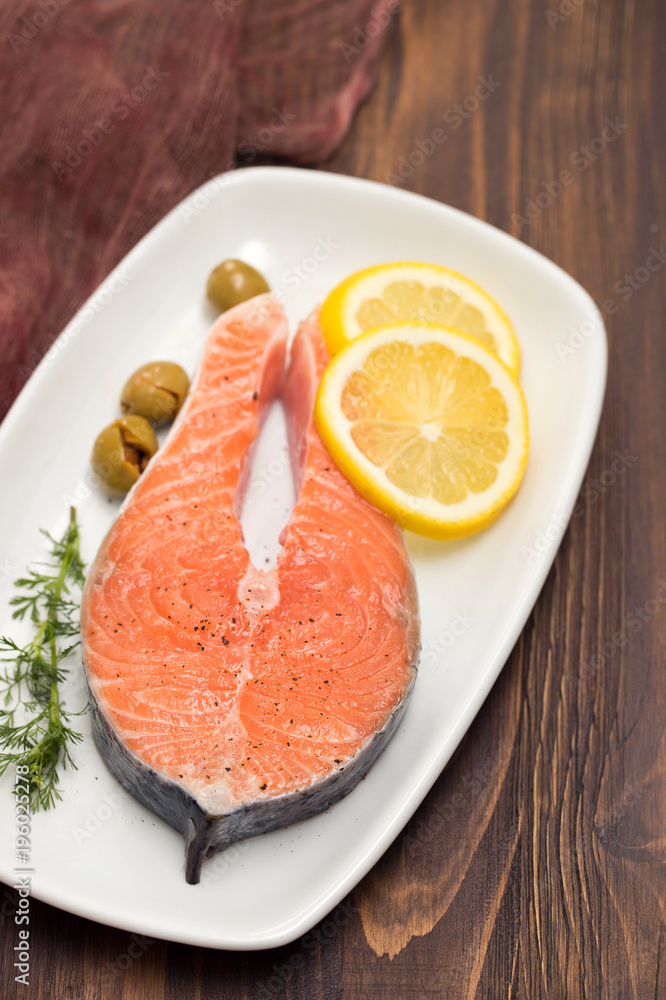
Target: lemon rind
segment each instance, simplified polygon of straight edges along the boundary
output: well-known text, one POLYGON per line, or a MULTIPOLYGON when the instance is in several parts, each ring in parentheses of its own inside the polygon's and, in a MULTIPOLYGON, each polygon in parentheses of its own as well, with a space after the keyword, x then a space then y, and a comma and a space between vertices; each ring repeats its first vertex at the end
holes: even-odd
MULTIPOLYGON (((510 368, 496 355, 471 336, 442 325, 425 323, 389 324, 364 332, 333 358, 320 383, 315 409, 315 422, 320 435, 336 464, 365 498, 408 530, 439 540, 459 538, 472 534, 491 524, 513 498, 523 479, 529 452, 529 425, 526 401, 521 388, 510 368), (394 339, 410 339, 409 330, 420 341, 420 334, 441 339, 447 347, 459 347, 458 352, 481 362, 483 366, 502 374, 499 380, 513 395, 509 408, 513 424, 508 430, 512 441, 522 440, 522 447, 511 454, 510 466, 504 468, 501 483, 507 483, 498 490, 495 484, 481 494, 471 494, 464 500, 452 505, 444 505, 432 500, 426 505, 439 511, 437 516, 410 508, 418 505, 418 501, 386 480, 352 442, 344 416, 336 408, 335 397, 339 398, 338 386, 353 370, 358 370, 374 345, 394 339), (488 492, 496 494, 488 504, 483 504, 482 499, 488 492), (335 426, 343 428, 343 433, 336 433, 335 426)), ((500 383, 498 387, 506 399, 506 393, 500 383)))
MULTIPOLYGON (((462 289, 467 288, 473 290, 493 317, 499 330, 503 331, 501 344, 503 349, 498 355, 517 378, 520 370, 520 349, 513 325, 504 310, 478 283, 460 272, 443 266, 424 262, 405 261, 381 264, 366 268, 352 274, 333 289, 322 306, 321 323, 328 350, 333 356, 362 334, 348 335, 357 322, 348 315, 353 305, 348 301, 359 285, 389 270, 403 271, 414 270, 438 272, 445 287, 453 287, 457 281, 462 289)), ((498 333, 493 324, 493 333, 498 333)), ((467 337, 471 335, 458 331, 467 337)))

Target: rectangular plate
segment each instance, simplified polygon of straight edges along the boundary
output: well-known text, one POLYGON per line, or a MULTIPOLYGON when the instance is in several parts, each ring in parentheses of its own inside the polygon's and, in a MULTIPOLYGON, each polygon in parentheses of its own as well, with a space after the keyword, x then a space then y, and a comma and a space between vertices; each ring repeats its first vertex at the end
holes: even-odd
MULTIPOLYGON (((242 170, 212 180, 175 209, 140 242, 74 318, 27 384, 0 430, 0 478, 4 485, 0 545, 0 632, 22 637, 21 627, 9 620, 13 578, 31 561, 45 557, 39 527, 62 533, 72 500, 79 511, 85 560, 90 563, 118 507, 90 485, 89 454, 96 433, 118 415, 118 393, 129 373, 145 361, 169 357, 192 371, 213 315, 203 296, 206 275, 222 259, 235 256, 255 265, 280 292, 293 327, 338 281, 359 268, 391 260, 426 260, 463 272, 485 288, 512 317, 523 352, 522 381, 529 408, 532 447, 526 477, 517 497, 494 525, 479 535, 450 544, 408 536, 417 577, 423 625, 423 651, 418 681, 400 729, 367 777, 348 797, 317 817, 239 845, 206 863, 200 886, 185 884, 182 837, 127 795, 110 775, 91 740, 89 716, 78 719, 86 740, 75 752, 78 770, 65 772, 63 803, 33 819, 33 896, 68 911, 133 932, 213 948, 258 949, 286 944, 311 928, 355 886, 399 833, 445 766, 498 676, 539 594, 579 491, 597 429, 605 386, 607 346, 603 322, 591 298, 573 279, 541 255, 490 225, 426 198, 363 180, 296 169, 267 167, 242 170)), ((254 464, 253 515, 269 500, 277 512, 288 495, 288 465, 280 456, 281 421, 275 416, 254 464)), ((0 879, 14 882, 13 775, 0 782, 0 879)), ((79 708, 85 699, 81 668, 75 660, 66 694, 70 707, 79 708)))

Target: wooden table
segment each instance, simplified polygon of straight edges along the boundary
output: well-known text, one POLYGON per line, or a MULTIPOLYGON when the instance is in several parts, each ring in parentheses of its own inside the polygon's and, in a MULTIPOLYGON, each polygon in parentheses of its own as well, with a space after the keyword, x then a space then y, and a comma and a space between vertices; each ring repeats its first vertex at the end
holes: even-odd
POLYGON ((438 998, 637 1000, 666 998, 666 684, 663 679, 666 644, 664 502, 666 475, 664 452, 666 354, 663 257, 666 142, 663 105, 666 10, 662 0, 550 0, 450 0, 406 0, 385 52, 379 85, 361 111, 343 148, 321 168, 383 180, 402 171, 401 184, 488 220, 540 250, 579 280, 606 309, 611 348, 607 402, 580 504, 539 600, 497 684, 449 766, 398 840, 349 898, 305 940, 264 953, 227 953, 143 940, 33 902, 31 987, 15 990, 10 971, 14 929, 4 922, 3 997, 169 1000, 259 1000, 266 997, 314 1000, 438 998), (409 163, 418 142, 442 126, 449 138, 419 165, 409 163))

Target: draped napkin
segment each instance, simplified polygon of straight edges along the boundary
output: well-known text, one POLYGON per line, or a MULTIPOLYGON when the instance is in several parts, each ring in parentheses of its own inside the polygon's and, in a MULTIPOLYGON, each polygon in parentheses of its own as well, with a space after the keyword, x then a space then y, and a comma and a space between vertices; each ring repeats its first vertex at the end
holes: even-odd
POLYGON ((160 0, 1 0, 0 39, 4 47, 0 68, 0 419, 51 343, 90 293, 127 252, 170 209, 195 188, 220 172, 262 157, 283 157, 300 164, 320 162, 342 141, 355 109, 374 82, 382 42, 401 4, 394 0, 160 0))

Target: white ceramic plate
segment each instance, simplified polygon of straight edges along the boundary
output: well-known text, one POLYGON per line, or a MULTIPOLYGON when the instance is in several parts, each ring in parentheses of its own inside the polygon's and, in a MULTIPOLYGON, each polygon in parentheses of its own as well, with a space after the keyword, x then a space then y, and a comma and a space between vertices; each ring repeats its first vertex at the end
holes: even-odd
MULTIPOLYGON (((367 181, 297 169, 265 167, 224 174, 193 194, 145 237, 73 320, 30 380, 0 429, 0 478, 3 494, 0 527, 0 632, 24 635, 8 613, 13 578, 44 553, 39 527, 62 533, 72 498, 78 507, 85 559, 90 562, 118 507, 89 485, 88 457, 96 432, 117 415, 118 393, 128 374, 146 360, 167 357, 192 368, 213 316, 202 294, 206 276, 217 262, 233 255, 254 264, 280 290, 292 325, 305 316, 339 280, 357 269, 380 262, 409 259, 430 261, 464 272, 489 291, 512 317, 523 351, 522 381, 529 406, 532 446, 526 477, 516 499, 489 530, 459 543, 435 543, 410 535, 422 611, 423 651, 419 678, 401 727, 366 779, 346 798, 318 817, 245 843, 207 862, 200 886, 185 884, 182 837, 121 791, 92 744, 88 716, 79 719, 86 738, 75 754, 79 769, 65 773, 63 802, 53 811, 33 817, 33 895, 65 910, 134 932, 213 948, 260 949, 287 943, 308 930, 345 896, 380 857, 419 805, 465 733, 502 668, 542 587, 581 485, 598 424, 605 384, 607 343, 602 319, 588 294, 557 266, 516 240, 482 222, 431 200, 367 181)), ((286 516, 290 492, 288 471, 280 450, 283 426, 276 410, 258 451, 245 526, 258 554, 274 549, 275 523, 286 516)), ((14 882, 14 831, 10 776, 0 782, 0 879, 14 882)), ((66 698, 73 709, 84 701, 81 667, 75 657, 66 698)))

